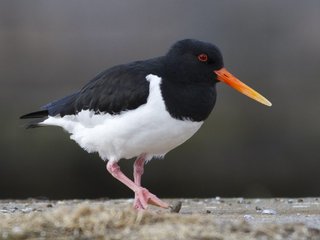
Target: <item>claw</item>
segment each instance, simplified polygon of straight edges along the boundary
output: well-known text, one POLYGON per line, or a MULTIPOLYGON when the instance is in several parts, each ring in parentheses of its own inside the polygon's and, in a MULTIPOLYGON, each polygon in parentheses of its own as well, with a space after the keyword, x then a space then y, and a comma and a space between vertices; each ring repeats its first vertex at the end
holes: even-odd
POLYGON ((137 209, 145 209, 148 207, 148 203, 149 204, 163 208, 169 208, 169 204, 166 203, 161 200, 153 194, 149 192, 146 188, 142 188, 142 187, 135 192, 135 196, 134 207, 137 209))

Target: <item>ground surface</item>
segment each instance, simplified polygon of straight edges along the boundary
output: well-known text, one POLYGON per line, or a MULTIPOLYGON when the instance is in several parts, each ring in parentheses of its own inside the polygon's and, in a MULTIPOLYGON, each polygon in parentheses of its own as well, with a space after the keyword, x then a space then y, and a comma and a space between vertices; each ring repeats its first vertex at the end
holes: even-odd
POLYGON ((182 204, 181 210, 177 213, 152 207, 147 211, 135 211, 131 208, 132 200, 88 200, 54 201, 29 199, 25 200, 0 200, 0 239, 109 239, 300 239, 320 239, 320 200, 316 198, 290 199, 232 199, 215 198, 211 199, 172 199, 166 200, 176 206, 181 200, 182 204))

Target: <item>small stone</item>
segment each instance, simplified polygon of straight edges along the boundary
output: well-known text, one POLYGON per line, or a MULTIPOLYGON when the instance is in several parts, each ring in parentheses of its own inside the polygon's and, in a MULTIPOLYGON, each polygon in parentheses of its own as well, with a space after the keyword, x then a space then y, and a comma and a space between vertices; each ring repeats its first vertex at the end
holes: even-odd
POLYGON ((264 209, 262 212, 262 214, 275 215, 277 214, 275 210, 271 209, 264 209))
POLYGON ((263 209, 258 206, 257 206, 254 208, 258 211, 263 211, 261 210, 263 209))
POLYGON ((178 201, 176 202, 172 205, 170 207, 170 212, 175 213, 179 213, 179 212, 181 209, 182 205, 182 201, 178 201))
POLYGON ((13 208, 9 210, 13 213, 17 211, 19 209, 17 207, 13 207, 13 208))
POLYGON ((24 213, 28 213, 34 211, 34 209, 29 207, 25 208, 20 210, 24 213))
POLYGON ((246 221, 254 220, 254 217, 251 215, 245 215, 243 216, 246 221))

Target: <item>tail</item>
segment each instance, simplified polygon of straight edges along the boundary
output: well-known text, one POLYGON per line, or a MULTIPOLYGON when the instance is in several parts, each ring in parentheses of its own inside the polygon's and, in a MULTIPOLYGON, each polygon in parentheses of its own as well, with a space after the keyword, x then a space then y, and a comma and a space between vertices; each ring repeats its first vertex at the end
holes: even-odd
POLYGON ((43 121, 46 117, 47 118, 49 113, 48 110, 42 110, 40 111, 32 112, 24 115, 19 118, 22 119, 34 119, 26 124, 26 127, 27 129, 32 128, 40 127, 39 123, 43 121))
POLYGON ((26 114, 20 117, 20 119, 35 119, 26 124, 26 128, 32 128, 41 127, 40 123, 46 119, 47 119, 49 115, 54 116, 58 115, 63 116, 68 114, 72 114, 75 112, 75 108, 74 104, 79 92, 77 92, 60 99, 52 102, 40 108, 42 110, 26 114))

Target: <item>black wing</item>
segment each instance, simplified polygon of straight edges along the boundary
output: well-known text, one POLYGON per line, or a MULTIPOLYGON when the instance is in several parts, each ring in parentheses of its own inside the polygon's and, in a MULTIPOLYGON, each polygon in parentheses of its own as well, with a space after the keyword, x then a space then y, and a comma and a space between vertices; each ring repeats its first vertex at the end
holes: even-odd
POLYGON ((48 112, 50 116, 60 115, 60 116, 76 114, 82 110, 92 110, 96 112, 104 112, 112 114, 119 114, 121 111, 134 109, 147 102, 147 100, 149 89, 149 83, 145 80, 146 73, 133 64, 129 65, 123 65, 114 67, 103 72, 98 75, 82 88, 79 92, 66 97, 62 99, 49 104, 43 107, 48 112))
POLYGON ((104 112, 112 114, 118 114, 123 111, 135 109, 141 105, 146 103, 149 93, 149 83, 146 79, 147 74, 157 74, 159 69, 159 62, 156 58, 152 60, 140 61, 124 65, 116 66, 102 72, 85 85, 80 91, 53 102, 42 107, 42 110, 24 115, 20 118, 43 118, 48 116, 54 116, 58 115, 62 116, 75 114, 83 110, 92 110, 96 112, 104 112))

